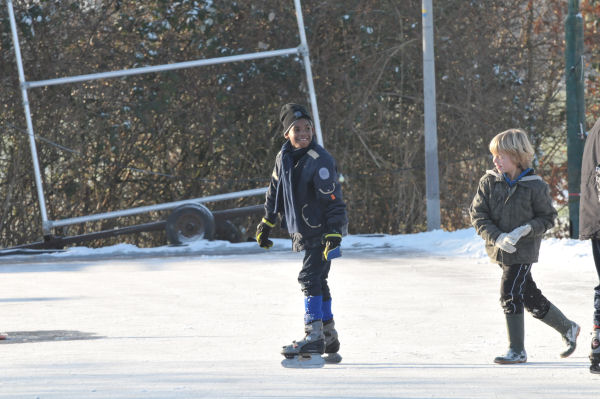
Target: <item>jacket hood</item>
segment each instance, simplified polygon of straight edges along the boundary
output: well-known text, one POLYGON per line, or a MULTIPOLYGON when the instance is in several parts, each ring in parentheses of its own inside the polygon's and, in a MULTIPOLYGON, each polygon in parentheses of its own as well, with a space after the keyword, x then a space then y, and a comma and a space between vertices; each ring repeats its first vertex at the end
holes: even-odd
MULTIPOLYGON (((500 172, 495 169, 491 170, 486 170, 486 175, 488 175, 492 176, 497 180, 505 181, 504 177, 500 172)), ((535 174, 533 169, 531 173, 527 175, 522 177, 519 181, 526 181, 543 180, 540 176, 535 174)))

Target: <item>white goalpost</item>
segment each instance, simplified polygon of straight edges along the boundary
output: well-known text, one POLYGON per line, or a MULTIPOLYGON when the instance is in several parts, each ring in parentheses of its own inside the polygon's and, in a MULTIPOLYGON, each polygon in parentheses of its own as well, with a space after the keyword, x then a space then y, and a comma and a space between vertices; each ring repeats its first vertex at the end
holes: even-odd
POLYGON ((51 79, 34 81, 27 81, 25 76, 12 0, 6 0, 7 5, 23 103, 33 164, 33 168, 42 222, 42 229, 45 237, 50 236, 53 228, 100 220, 134 215, 143 213, 173 209, 186 204, 198 204, 259 195, 266 193, 266 188, 260 188, 223 194, 121 210, 117 211, 74 217, 60 220, 51 220, 48 216, 44 192, 41 170, 35 140, 35 136, 28 97, 28 91, 35 88, 94 80, 115 78, 150 73, 156 73, 173 70, 275 57, 285 56, 294 54, 302 57, 315 127, 316 138, 319 144, 323 145, 321 129, 305 30, 301 7, 300 0, 294 0, 295 11, 299 32, 300 42, 297 47, 277 50, 206 59, 202 59, 169 64, 95 73, 51 79))

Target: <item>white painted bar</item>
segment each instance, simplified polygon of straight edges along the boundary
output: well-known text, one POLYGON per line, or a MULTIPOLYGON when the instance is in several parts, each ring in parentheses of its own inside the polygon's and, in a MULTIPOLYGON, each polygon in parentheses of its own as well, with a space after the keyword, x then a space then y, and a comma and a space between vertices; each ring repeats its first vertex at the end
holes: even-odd
POLYGON ((53 228, 94 221, 135 215, 143 213, 166 210, 173 209, 184 204, 214 202, 250 196, 255 196, 267 193, 267 188, 254 189, 210 196, 159 204, 103 213, 84 216, 53 221, 48 221, 49 228, 53 228))
POLYGON ((287 49, 277 50, 230 56, 181 62, 177 63, 143 67, 98 73, 59 78, 26 82, 25 87, 32 88, 94 80, 112 78, 167 71, 204 66, 234 62, 282 56, 299 53, 299 48, 291 48, 287 49))
POLYGON ((12 34, 14 49, 18 71, 24 109, 29 139, 30 149, 32 156, 34 177, 36 184, 38 199, 44 234, 49 233, 45 227, 48 221, 47 211, 41 176, 36 144, 27 91, 23 65, 16 24, 12 2, 12 0, 7 0, 7 5, 12 34))

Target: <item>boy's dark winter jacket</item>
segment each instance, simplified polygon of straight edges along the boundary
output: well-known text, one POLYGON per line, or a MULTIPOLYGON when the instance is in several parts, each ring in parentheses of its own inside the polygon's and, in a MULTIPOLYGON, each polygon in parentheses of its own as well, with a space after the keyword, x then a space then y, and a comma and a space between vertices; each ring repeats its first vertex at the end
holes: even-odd
POLYGON ((479 183, 478 189, 470 208, 471 221, 477 232, 486 242, 486 251, 491 260, 500 264, 529 264, 537 262, 543 233, 553 226, 557 213, 553 206, 548 186, 543 180, 532 171, 510 187, 503 175, 495 170, 488 170, 479 183), (501 233, 507 233, 518 227, 527 223, 531 225, 532 229, 531 233, 521 238, 516 245, 517 252, 510 254, 493 245, 501 233))
POLYGON ((276 157, 275 165, 266 197, 265 208, 265 218, 274 222, 278 213, 282 215, 282 227, 286 227, 294 242, 294 250, 298 251, 319 245, 323 234, 334 232, 341 233, 346 230, 347 223, 346 206, 343 200, 335 162, 332 156, 322 147, 313 140, 306 149, 295 150, 287 140, 276 157))
POLYGON ((600 239, 600 210, 599 189, 600 177, 596 169, 600 162, 600 118, 595 124, 586 139, 583 155, 581 174, 581 190, 579 214, 579 239, 600 239))

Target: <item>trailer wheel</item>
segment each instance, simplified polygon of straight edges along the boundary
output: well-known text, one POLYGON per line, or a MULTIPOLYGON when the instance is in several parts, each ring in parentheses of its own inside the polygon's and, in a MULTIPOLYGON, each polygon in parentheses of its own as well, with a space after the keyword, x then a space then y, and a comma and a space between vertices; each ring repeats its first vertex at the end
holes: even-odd
POLYGON ((238 243, 243 241, 243 235, 240 229, 234 223, 229 220, 221 220, 219 223, 218 219, 216 225, 215 235, 217 239, 226 240, 232 243, 238 243))
POLYGON ((215 226, 213 214, 205 206, 198 204, 186 204, 175 209, 169 216, 166 222, 166 231, 168 241, 172 244, 182 244, 202 239, 212 240, 214 238, 215 226))

